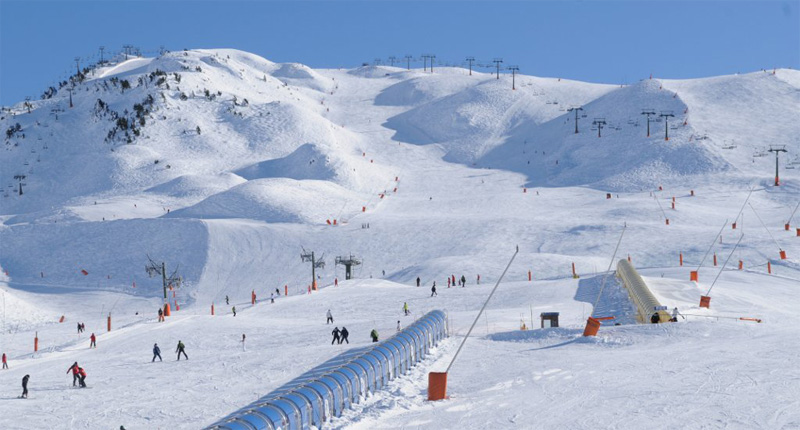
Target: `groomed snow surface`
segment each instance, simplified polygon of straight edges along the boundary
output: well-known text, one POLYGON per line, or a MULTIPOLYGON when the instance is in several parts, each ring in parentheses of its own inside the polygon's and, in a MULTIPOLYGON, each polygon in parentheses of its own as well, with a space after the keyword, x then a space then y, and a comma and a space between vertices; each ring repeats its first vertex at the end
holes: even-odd
POLYGON ((384 66, 347 70, 314 70, 299 64, 279 64, 236 50, 192 50, 115 62, 94 71, 75 90, 71 109, 66 91, 0 115, 3 132, 19 123, 22 130, 6 134, 0 158, 0 300, 2 323, 0 350, 8 355, 10 370, 0 370, 0 429, 193 429, 205 427, 346 350, 368 345, 373 327, 385 338, 433 308, 447 311, 451 335, 421 364, 325 427, 346 429, 669 428, 800 429, 799 317, 800 240, 790 217, 800 198, 796 171, 800 125, 800 73, 789 69, 684 81, 649 79, 624 87, 518 75, 516 92, 507 78, 444 67, 433 74, 384 66), (685 314, 677 324, 636 324, 632 304, 614 276, 606 270, 628 255, 660 302, 685 314), (517 245, 520 252, 448 375, 448 400, 427 402, 427 372, 444 371, 517 245), (160 276, 147 277, 148 256, 183 276, 182 286, 169 293, 174 315, 159 324, 155 313, 163 301, 160 276), (98 102, 128 119, 149 95, 153 101, 138 134, 108 136, 116 121, 98 102), (309 294, 310 264, 299 259, 304 248, 327 261, 317 272, 321 289, 309 294), (595 337, 581 337, 587 316, 614 316, 595 337), (88 390, 73 388, 67 369, 75 360, 87 371, 88 390), (363 260, 348 282, 334 259, 351 254, 363 260), (773 187, 774 159, 768 145, 787 145, 780 164, 781 187, 773 187), (673 111, 668 123, 652 121, 649 139, 642 109, 673 111), (540 312, 560 312, 559 328, 539 329, 540 312), (333 326, 350 330, 350 344, 330 345, 333 326), (709 310, 697 306, 717 276, 709 310), (25 374, 30 374, 30 399, 18 399, 25 374), (184 342, 190 360, 175 361, 177 341, 184 342), (450 275, 467 277, 466 287, 447 286, 450 275), (578 135, 569 107, 581 105, 578 135), (161 346, 163 361, 151 362, 153 344, 161 346), (601 138, 591 127, 596 118, 605 118, 601 138), (627 226, 614 262, 611 257, 623 226, 627 226), (21 197, 14 175, 26 175, 21 197), (97 349, 88 349, 90 333, 97 333, 97 349), (698 283, 688 281, 702 261, 698 283), (402 303, 407 302, 413 315, 403 316, 402 303), (76 333, 77 322, 86 323, 86 333, 76 333), (329 308, 335 324, 324 323, 329 308), (439 296, 429 297, 435 280, 439 296))

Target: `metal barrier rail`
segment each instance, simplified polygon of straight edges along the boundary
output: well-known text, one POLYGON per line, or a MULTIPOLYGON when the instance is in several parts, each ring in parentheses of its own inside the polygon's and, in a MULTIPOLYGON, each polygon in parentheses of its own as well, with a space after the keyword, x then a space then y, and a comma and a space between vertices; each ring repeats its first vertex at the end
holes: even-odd
POLYGON ((625 259, 621 259, 618 263, 617 268, 617 277, 621 280, 637 310, 637 320, 641 323, 650 323, 652 315, 657 312, 659 316, 659 322, 669 322, 670 318, 669 313, 663 310, 656 311, 661 305, 651 292, 641 277, 631 263, 625 259))
POLYGON ((206 430, 306 430, 315 426, 320 429, 331 417, 340 416, 346 408, 382 388, 391 380, 406 373, 429 353, 431 348, 448 336, 447 331, 446 314, 438 309, 430 312, 387 340, 370 346, 355 353, 345 353, 343 359, 308 376, 302 376, 210 426, 206 430))

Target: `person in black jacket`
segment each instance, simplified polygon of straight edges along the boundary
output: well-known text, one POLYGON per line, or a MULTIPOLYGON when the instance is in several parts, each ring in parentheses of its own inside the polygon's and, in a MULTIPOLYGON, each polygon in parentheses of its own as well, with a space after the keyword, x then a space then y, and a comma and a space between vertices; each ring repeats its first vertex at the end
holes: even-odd
POLYGON ((343 327, 341 331, 341 340, 340 338, 339 343, 340 345, 343 341, 349 344, 349 340, 348 339, 349 333, 345 326, 343 327))
POLYGON ((336 342, 341 343, 340 335, 340 331, 337 326, 332 332, 333 338, 331 344, 338 343, 336 342))
POLYGON ((416 286, 419 287, 420 285, 420 279, 418 276, 416 279, 416 286))
POLYGON ((155 358, 158 357, 160 361, 163 361, 161 356, 160 353, 160 349, 156 342, 153 348, 153 354, 154 354, 151 362, 154 362, 155 358))
POLYGON ((434 280, 431 290, 432 292, 431 297, 438 295, 436 291, 436 285, 434 280))
POLYGON ((30 377, 27 373, 22 379, 23 394, 19 397, 21 398, 28 398, 28 392, 27 385, 30 377))

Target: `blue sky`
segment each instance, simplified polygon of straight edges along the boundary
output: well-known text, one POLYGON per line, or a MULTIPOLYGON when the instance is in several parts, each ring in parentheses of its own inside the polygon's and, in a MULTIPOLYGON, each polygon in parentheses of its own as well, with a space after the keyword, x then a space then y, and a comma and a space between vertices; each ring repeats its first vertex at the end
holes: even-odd
POLYGON ((438 61, 461 63, 467 55, 488 61, 497 56, 520 67, 520 73, 611 83, 632 82, 650 75, 669 78, 700 77, 780 67, 800 68, 800 1, 701 1, 697 2, 623 1, 560 1, 470 2, 448 1, 419 2, 403 1, 344 2, 216 1, 28 1, 0 0, 0 104, 9 105, 30 96, 37 98, 46 87, 68 76, 75 66, 74 57, 82 57, 82 62, 98 60, 100 44, 118 52, 125 43, 137 46, 147 53, 156 53, 161 45, 171 50, 187 48, 238 48, 278 62, 299 62, 315 67, 353 67, 378 58, 435 53, 438 61))

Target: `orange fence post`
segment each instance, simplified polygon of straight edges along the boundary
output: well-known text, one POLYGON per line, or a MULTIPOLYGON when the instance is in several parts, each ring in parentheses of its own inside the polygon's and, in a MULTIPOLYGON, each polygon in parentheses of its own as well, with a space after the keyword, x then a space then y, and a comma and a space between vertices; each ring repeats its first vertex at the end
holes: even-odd
POLYGON ((785 225, 785 230, 788 231, 790 230, 790 225, 791 224, 787 223, 785 225))
POLYGON ((577 272, 576 274, 575 264, 576 263, 572 262, 572 274, 574 279, 577 279, 578 277, 577 272))
POLYGON ((35 335, 34 344, 34 352, 37 352, 38 350, 38 341, 39 343, 38 334, 38 330, 35 335))
POLYGON ((592 336, 596 336, 598 332, 601 325, 600 320, 596 319, 590 316, 587 321, 583 335, 585 337, 592 336))
POLYGON ((679 265, 682 266, 683 266, 683 260, 682 253, 679 253, 679 265))
POLYGON ((784 260, 787 258, 786 251, 782 250, 780 250, 780 257, 783 261, 784 260))
POLYGON ((59 320, 59 323, 63 323, 65 319, 65 317, 66 316, 62 315, 59 320))
POLYGON ((771 274, 771 262, 768 261, 767 265, 768 273, 769 274, 771 274))
POLYGON ((284 288, 285 292, 285 296, 288 296, 288 285, 285 285, 284 288))
POLYGON ((630 263, 631 261, 631 259, 630 254, 628 254, 627 259, 630 263))
POLYGON ((447 372, 429 372, 428 399, 429 401, 433 401, 442 400, 447 398, 446 392, 447 386, 447 372))
POLYGON ((734 221, 732 224, 732 229, 734 229, 735 230, 737 225, 736 221, 735 223, 734 221))
POLYGON ((670 225, 669 219, 667 217, 666 220, 666 225, 670 225))
POLYGON ((256 301, 256 295, 254 291, 255 290, 252 290, 251 295, 251 304, 253 304, 254 305, 256 301))
POLYGON ((164 306, 164 310, 163 315, 166 316, 171 316, 171 311, 169 303, 166 303, 164 306))
POLYGON ((362 212, 365 212, 366 211, 366 207, 364 206, 362 206, 362 212))
POLYGON ((532 274, 530 270, 528 272, 528 280, 531 281, 532 279, 532 274))
POLYGON ((674 211, 675 207, 675 202, 672 202, 671 205, 671 207, 674 211))
POLYGON ((800 228, 797 228, 796 231, 796 236, 800 236, 800 228))
POLYGON ((690 274, 690 281, 698 282, 698 271, 691 271, 690 274))
POLYGON ((211 306, 211 314, 212 316, 215 315, 215 310, 214 303, 212 303, 211 306))
POLYGON ((710 296, 701 296, 699 307, 709 308, 710 306, 710 296))
POLYGON ((109 314, 107 318, 107 331, 110 332, 111 330, 111 315, 109 314))
POLYGON ((713 265, 716 266, 717 266, 717 258, 716 253, 714 253, 713 258, 713 265))

